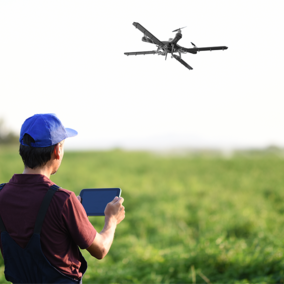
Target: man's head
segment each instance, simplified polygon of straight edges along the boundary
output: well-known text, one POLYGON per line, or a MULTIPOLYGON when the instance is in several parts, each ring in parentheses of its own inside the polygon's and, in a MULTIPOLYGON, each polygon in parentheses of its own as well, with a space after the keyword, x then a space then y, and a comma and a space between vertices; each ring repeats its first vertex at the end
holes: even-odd
POLYGON ((44 166, 51 160, 55 160, 55 167, 57 167, 54 172, 55 173, 59 167, 64 153, 63 145, 66 138, 71 137, 77 135, 77 131, 69 128, 65 128, 57 117, 53 114, 36 114, 25 121, 22 126, 20 136, 20 147, 19 151, 25 166, 31 169, 39 168, 44 166))

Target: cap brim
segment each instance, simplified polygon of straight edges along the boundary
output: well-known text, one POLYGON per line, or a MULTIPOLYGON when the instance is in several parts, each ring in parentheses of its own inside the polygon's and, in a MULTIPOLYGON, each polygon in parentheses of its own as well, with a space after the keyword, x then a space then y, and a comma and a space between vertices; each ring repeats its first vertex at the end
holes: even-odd
POLYGON ((67 137, 73 137, 79 134, 78 133, 76 130, 68 128, 65 128, 67 135, 67 137))

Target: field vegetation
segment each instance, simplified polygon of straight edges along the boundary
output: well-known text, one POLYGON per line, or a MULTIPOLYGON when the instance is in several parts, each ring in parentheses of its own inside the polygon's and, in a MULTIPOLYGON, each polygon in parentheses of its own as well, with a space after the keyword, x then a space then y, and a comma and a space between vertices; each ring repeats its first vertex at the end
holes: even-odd
MULTIPOLYGON (((283 157, 274 151, 237 153, 228 157, 207 153, 175 155, 163 155, 144 152, 130 152, 118 150, 94 152, 66 152, 60 170, 51 178, 55 183, 78 194, 82 188, 103 187, 120 187, 125 200, 126 218, 117 228, 113 245, 108 255, 102 260, 93 259, 87 252, 83 251, 89 266, 83 282, 88 283, 284 283, 284 161, 283 157)), ((8 182, 13 174, 22 172, 23 168, 17 148, 0 147, 0 182, 8 182)), ((104 221, 103 217, 89 217, 98 232, 102 229, 104 221)), ((3 262, 0 258, 0 282, 5 283, 3 262)))

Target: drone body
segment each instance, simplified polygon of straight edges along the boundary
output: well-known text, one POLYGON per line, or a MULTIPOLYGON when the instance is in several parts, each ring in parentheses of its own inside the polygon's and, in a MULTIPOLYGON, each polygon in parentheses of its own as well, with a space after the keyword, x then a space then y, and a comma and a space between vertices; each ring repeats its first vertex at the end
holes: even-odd
POLYGON ((224 46, 206 47, 198 48, 192 42, 193 48, 186 48, 179 45, 177 43, 182 37, 181 30, 182 28, 177 29, 172 32, 177 32, 174 39, 169 39, 169 41, 161 41, 158 39, 147 30, 143 26, 138 23, 134 22, 133 25, 141 31, 145 35, 142 37, 142 41, 154 44, 157 46, 157 50, 150 51, 128 52, 123 53, 128 56, 129 55, 137 55, 156 54, 165 56, 165 59, 167 59, 167 53, 171 53, 172 57, 174 58, 190 70, 194 69, 181 59, 181 53, 190 53, 195 54, 200 51, 224 50, 229 47, 224 46), (179 55, 174 54, 178 53, 179 55))

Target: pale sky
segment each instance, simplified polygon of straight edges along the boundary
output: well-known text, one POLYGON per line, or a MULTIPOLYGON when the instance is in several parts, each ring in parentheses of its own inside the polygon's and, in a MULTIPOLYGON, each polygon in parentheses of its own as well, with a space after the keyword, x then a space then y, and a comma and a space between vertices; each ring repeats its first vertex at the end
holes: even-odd
POLYGON ((67 140, 66 148, 99 149, 118 147, 130 149, 160 149, 184 147, 218 148, 263 147, 270 145, 284 146, 284 85, 283 81, 284 51, 283 29, 284 23, 282 1, 220 1, 216 0, 192 1, 188 0, 174 1, 123 1, 52 1, 15 1, 1 0, 0 5, 0 92, 1 100, 0 117, 5 119, 7 125, 18 133, 25 119, 37 113, 56 113, 66 127, 75 128, 79 133, 78 137, 67 140), (143 34, 133 26, 132 22, 138 22, 162 41, 174 37, 173 29, 186 26, 182 31, 183 37, 179 42, 181 46, 192 47, 190 41, 199 47, 224 45, 229 47, 224 51, 207 51, 196 54, 183 54, 182 58, 194 69, 190 71, 174 59, 156 55, 134 56, 125 56, 123 52, 156 50, 156 46, 141 41, 143 34))

